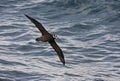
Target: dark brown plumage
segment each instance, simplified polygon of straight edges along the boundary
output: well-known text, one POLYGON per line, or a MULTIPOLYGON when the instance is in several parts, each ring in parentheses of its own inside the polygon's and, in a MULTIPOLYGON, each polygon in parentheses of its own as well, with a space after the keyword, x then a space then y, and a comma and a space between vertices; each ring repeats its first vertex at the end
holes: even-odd
POLYGON ((27 18, 31 20, 31 22, 33 22, 38 29, 39 29, 42 34, 42 36, 37 38, 36 37, 36 41, 38 41, 49 42, 50 44, 57 53, 58 56, 61 62, 65 65, 65 61, 63 53, 59 46, 56 44, 55 39, 52 34, 48 33, 46 29, 42 26, 42 24, 38 22, 38 21, 27 15, 25 15, 27 18))

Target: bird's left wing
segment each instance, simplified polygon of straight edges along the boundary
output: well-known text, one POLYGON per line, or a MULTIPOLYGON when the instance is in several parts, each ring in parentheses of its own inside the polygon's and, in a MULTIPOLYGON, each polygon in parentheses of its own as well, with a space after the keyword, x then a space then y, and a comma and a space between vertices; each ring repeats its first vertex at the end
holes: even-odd
POLYGON ((31 20, 31 22, 33 22, 38 29, 39 29, 42 34, 43 35, 48 34, 47 30, 43 27, 41 23, 31 17, 27 15, 25 15, 27 18, 31 20))

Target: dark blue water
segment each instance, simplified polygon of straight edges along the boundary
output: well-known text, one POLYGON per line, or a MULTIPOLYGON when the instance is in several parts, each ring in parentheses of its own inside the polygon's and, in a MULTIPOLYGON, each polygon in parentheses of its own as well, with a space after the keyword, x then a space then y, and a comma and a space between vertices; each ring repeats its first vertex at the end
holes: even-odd
POLYGON ((120 0, 0 0, 0 81, 120 81, 120 0), (42 23, 47 30, 52 34, 56 34, 58 38, 56 40, 58 44, 62 49, 65 56, 66 62, 66 66, 63 66, 58 57, 56 53, 48 43, 40 42, 36 42, 35 39, 41 35, 38 30, 24 15, 26 14, 33 17, 42 23))

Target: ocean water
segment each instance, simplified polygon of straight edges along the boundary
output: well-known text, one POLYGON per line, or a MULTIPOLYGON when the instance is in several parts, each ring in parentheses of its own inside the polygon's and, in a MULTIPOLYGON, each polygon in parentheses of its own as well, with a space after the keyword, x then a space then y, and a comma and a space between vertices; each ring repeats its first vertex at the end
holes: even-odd
POLYGON ((0 81, 120 81, 120 0, 0 0, 0 81), (24 13, 36 19, 43 24, 44 27, 51 33, 57 35, 56 41, 63 51, 65 57, 66 63, 64 67, 58 57, 56 53, 48 43, 40 42, 36 42, 35 39, 41 35, 39 31, 24 15, 24 13))

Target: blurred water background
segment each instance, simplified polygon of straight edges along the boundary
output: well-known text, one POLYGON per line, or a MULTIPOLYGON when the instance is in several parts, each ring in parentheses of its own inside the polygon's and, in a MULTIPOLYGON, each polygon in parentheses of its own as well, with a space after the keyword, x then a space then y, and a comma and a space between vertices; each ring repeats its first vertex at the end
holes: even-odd
POLYGON ((120 81, 120 0, 0 0, 0 81, 120 81), (58 44, 62 49, 65 56, 66 62, 65 66, 60 62, 56 53, 48 43, 40 42, 36 42, 35 39, 41 35, 38 29, 23 15, 25 14, 31 16, 41 22, 48 31, 53 34, 56 34, 58 38, 56 40, 58 44))

